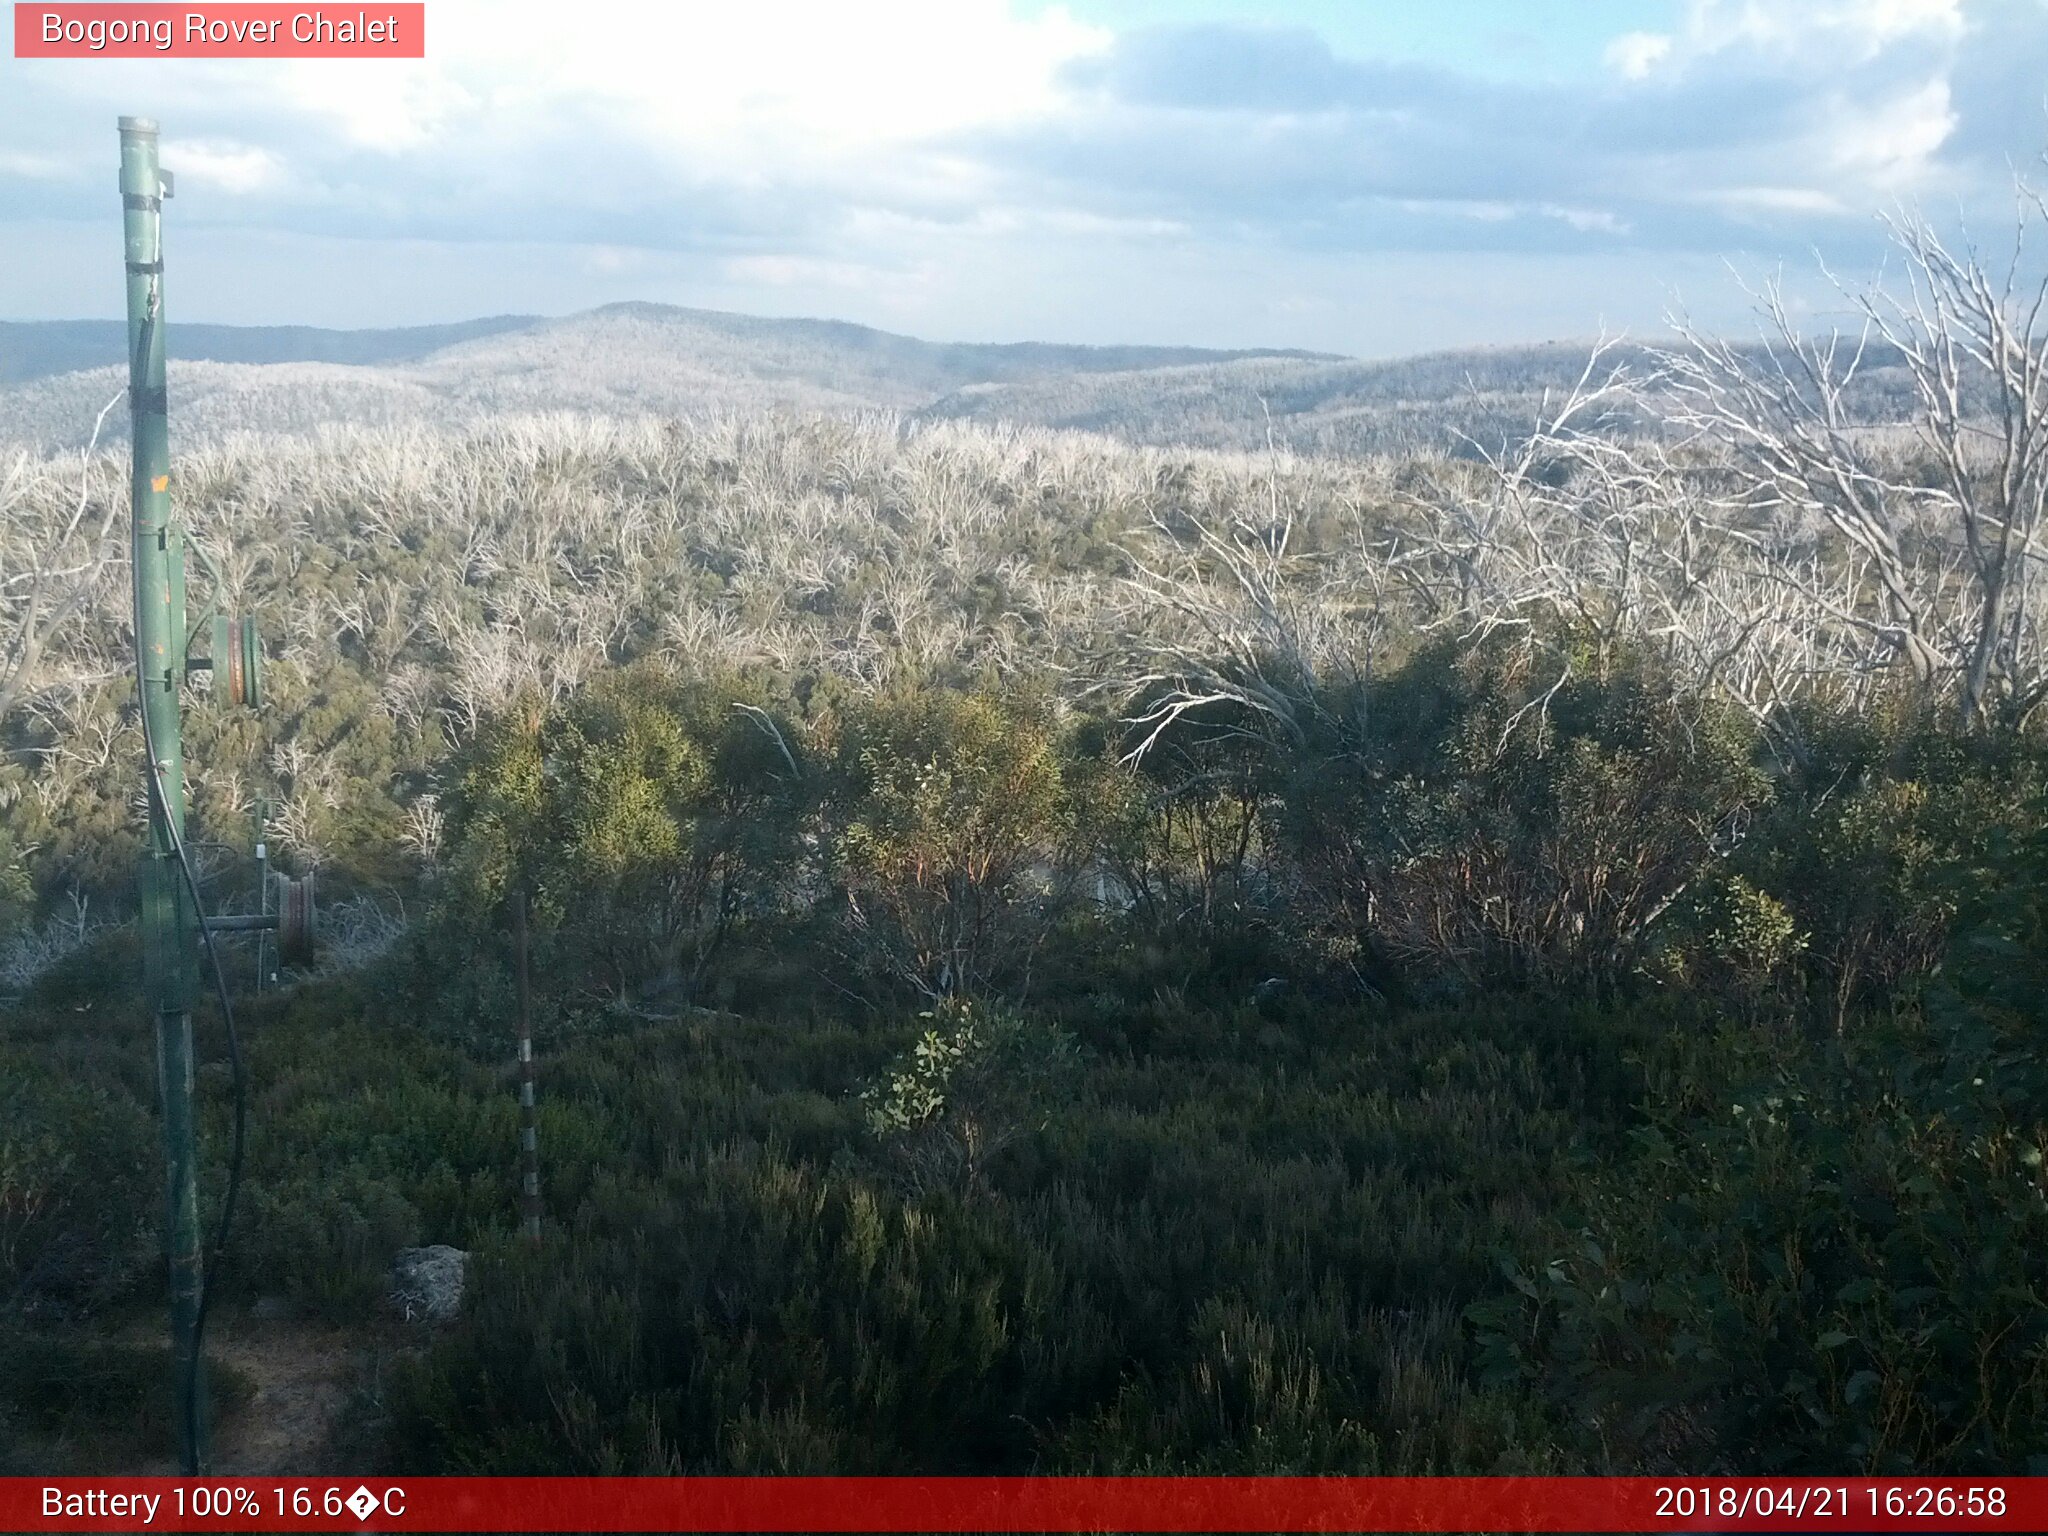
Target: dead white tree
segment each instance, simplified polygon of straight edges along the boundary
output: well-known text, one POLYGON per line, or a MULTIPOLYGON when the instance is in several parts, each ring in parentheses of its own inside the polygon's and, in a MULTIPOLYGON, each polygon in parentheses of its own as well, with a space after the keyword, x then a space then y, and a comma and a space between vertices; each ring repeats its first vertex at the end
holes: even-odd
POLYGON ((1664 420, 1725 454, 1751 513, 1809 523, 1834 535, 1827 562, 1856 572, 1855 588, 1807 595, 1831 625, 1861 630, 1907 668, 1924 691, 1951 697, 1966 727, 2022 723, 2048 694, 2041 639, 2041 532, 2048 496, 2048 357, 2044 357, 2048 275, 2029 276, 2028 234, 2048 219, 2041 194, 2024 189, 2011 255, 1996 265, 1969 245, 1955 250, 1917 213, 1885 220, 1904 278, 1851 295, 1865 322, 1855 336, 1803 334, 1775 282, 1759 293, 1763 345, 1742 350, 1678 322, 1682 347, 1659 354, 1664 420), (1909 384, 1911 433, 1903 453, 1856 408, 1856 390, 1875 362, 1903 371, 1909 384))
POLYGON ((1126 627, 1109 640, 1123 658, 1108 671, 1109 685, 1135 712, 1125 720, 1136 734, 1126 761, 1137 762, 1182 721, 1202 720, 1213 734, 1250 736, 1299 748, 1315 736, 1346 740, 1355 727, 1382 620, 1376 598, 1379 572, 1370 567, 1334 581, 1327 564, 1294 551, 1295 515, 1281 506, 1277 480, 1264 488, 1264 519, 1221 523, 1191 514, 1153 519, 1149 547, 1131 550, 1131 573, 1122 584, 1130 600, 1126 627))
POLYGON ((1718 693, 1743 707, 1776 743, 1797 751, 1789 703, 1820 692, 1860 689, 1890 658, 1855 617, 1868 606, 1869 563, 1857 557, 1825 557, 1800 518, 1762 508, 1738 475, 1732 483, 1725 453, 1643 434, 1633 427, 1662 386, 1609 362, 1615 342, 1603 341, 1562 397, 1542 401, 1532 433, 1497 450, 1478 449, 1479 464, 1441 462, 1402 500, 1407 517, 1364 558, 1381 558, 1416 628, 1472 639, 1508 630, 1528 648, 1549 650, 1561 682, 1588 647, 1596 667, 1630 649, 1658 657, 1691 694, 1718 693))
POLYGON ((123 502, 116 495, 104 495, 97 519, 91 517, 97 443, 106 418, 123 397, 116 393, 99 412, 81 462, 78 494, 61 526, 52 526, 31 506, 35 467, 27 454, 19 454, 0 478, 0 720, 4 720, 25 692, 35 686, 39 667, 54 638, 89 599, 117 549, 112 527, 123 502))
POLYGON ((1525 630, 1544 616, 1606 635, 1635 612, 1647 556, 1667 507, 1658 465, 1640 462, 1605 430, 1616 411, 1633 403, 1634 378, 1611 359, 1619 338, 1602 338, 1591 351, 1580 375, 1559 400, 1543 397, 1532 433, 1497 448, 1471 442, 1478 464, 1444 461, 1431 466, 1419 490, 1402 498, 1410 517, 1366 558, 1380 560, 1407 598, 1419 628, 1475 639, 1502 628, 1525 630))

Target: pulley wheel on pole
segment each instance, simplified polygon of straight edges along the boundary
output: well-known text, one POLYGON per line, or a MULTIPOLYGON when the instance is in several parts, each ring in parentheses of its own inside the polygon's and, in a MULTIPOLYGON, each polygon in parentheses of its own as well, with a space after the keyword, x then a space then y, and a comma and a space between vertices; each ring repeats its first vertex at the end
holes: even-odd
POLYGON ((304 965, 313 958, 317 936, 313 874, 294 879, 281 874, 274 876, 277 913, 277 935, 280 961, 288 965, 304 965))
POLYGON ((249 615, 233 621, 224 615, 215 615, 212 624, 212 662, 216 687, 221 690, 224 702, 233 707, 259 708, 263 702, 261 642, 255 619, 249 615))

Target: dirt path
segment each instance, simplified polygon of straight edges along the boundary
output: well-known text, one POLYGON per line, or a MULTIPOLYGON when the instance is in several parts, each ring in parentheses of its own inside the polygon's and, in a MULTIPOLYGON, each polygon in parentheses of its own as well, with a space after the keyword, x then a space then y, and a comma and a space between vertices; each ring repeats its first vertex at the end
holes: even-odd
POLYGON ((325 1458, 331 1448, 362 1363, 363 1339, 328 1327, 291 1322, 238 1319, 239 1327, 224 1329, 216 1347, 219 1357, 251 1379, 255 1389, 251 1401, 223 1419, 214 1436, 214 1467, 221 1474, 308 1475, 330 1470, 325 1458))
MULTIPOLYGON (((331 1465, 350 1400, 361 1380, 375 1341, 361 1331, 291 1320, 261 1320, 239 1312, 216 1317, 208 1327, 207 1354, 245 1377, 253 1389, 248 1402, 223 1413, 213 1428, 212 1471, 225 1475, 315 1475, 339 1469, 331 1465)), ((160 1464, 137 1469, 146 1474, 173 1474, 177 1469, 167 1457, 160 1464)))

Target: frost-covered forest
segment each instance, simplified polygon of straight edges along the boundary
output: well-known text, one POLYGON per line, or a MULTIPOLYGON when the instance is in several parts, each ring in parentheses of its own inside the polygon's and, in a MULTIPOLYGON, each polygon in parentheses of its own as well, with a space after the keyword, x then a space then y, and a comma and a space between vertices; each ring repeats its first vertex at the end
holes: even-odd
MULTIPOLYGON (((994 419, 1000 410, 486 413, 205 439, 176 459, 175 494, 233 612, 270 636, 267 708, 231 713, 196 687, 186 714, 195 847, 216 905, 253 900, 250 805, 267 795, 281 864, 318 875, 327 934, 319 961, 241 1005, 253 1116, 245 1223, 221 1275, 223 1349, 261 1316, 350 1341, 350 1395, 314 1461, 443 1472, 2039 1470, 2048 1451, 2044 783, 2041 521, 2048 490, 2048 382, 2030 304, 1904 225, 1920 297, 1868 300, 1866 339, 1808 337, 1766 297, 1767 347, 1697 336, 1585 352, 1501 409, 1408 436, 1270 432, 1271 385, 1329 361, 1246 359, 976 385, 1094 434, 994 419), (508 900, 531 899, 546 1239, 519 1239, 508 900), (462 1315, 426 1330, 384 1315, 391 1255, 425 1242, 472 1254, 462 1315)), ((94 1465, 122 1435, 160 1434, 156 1134, 130 885, 143 825, 126 642, 123 457, 25 451, 0 466, 0 734, 0 1470, 94 1465)), ((224 1423, 259 1389, 227 1359, 216 1375, 224 1423)), ((225 1075, 206 1069, 210 1147, 227 1124, 225 1075)), ((62 375, 89 429, 99 380, 62 375)))

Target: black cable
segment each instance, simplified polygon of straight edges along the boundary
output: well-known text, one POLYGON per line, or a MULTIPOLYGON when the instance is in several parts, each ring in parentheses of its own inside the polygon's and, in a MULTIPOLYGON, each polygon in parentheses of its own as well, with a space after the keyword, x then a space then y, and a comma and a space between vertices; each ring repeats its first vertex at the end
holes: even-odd
MULTIPOLYGON (((163 768, 154 741, 140 657, 141 597, 138 572, 131 584, 134 591, 133 623, 138 645, 137 696, 148 766, 148 781, 156 815, 161 819, 183 874, 213 976, 224 1023, 231 1070, 233 1102, 233 1127, 228 1179, 210 1260, 202 1262, 198 1303, 186 1374, 190 1423, 198 1425, 201 1406, 198 1391, 204 1333, 213 1292, 212 1278, 227 1249, 242 1175, 247 1123, 247 1084, 238 1033, 220 957, 211 932, 206 926, 200 889, 183 837, 169 812, 167 791, 162 781, 163 768)), ((151 302, 138 337, 136 362, 130 378, 144 371, 160 304, 159 276, 152 284, 151 302)))
POLYGON ((198 1422, 198 1366, 213 1290, 214 1269, 223 1261, 231 1231, 243 1168, 247 1118, 246 1078, 235 1020, 220 958, 210 929, 206 927, 198 883, 184 843, 168 811, 167 798, 161 780, 162 767, 155 750, 138 671, 138 695, 142 708, 142 723, 156 808, 168 833, 193 904, 223 1017, 231 1071, 233 1103, 233 1127, 228 1178, 211 1255, 202 1267, 198 1304, 187 1375, 194 1424, 198 1422))

